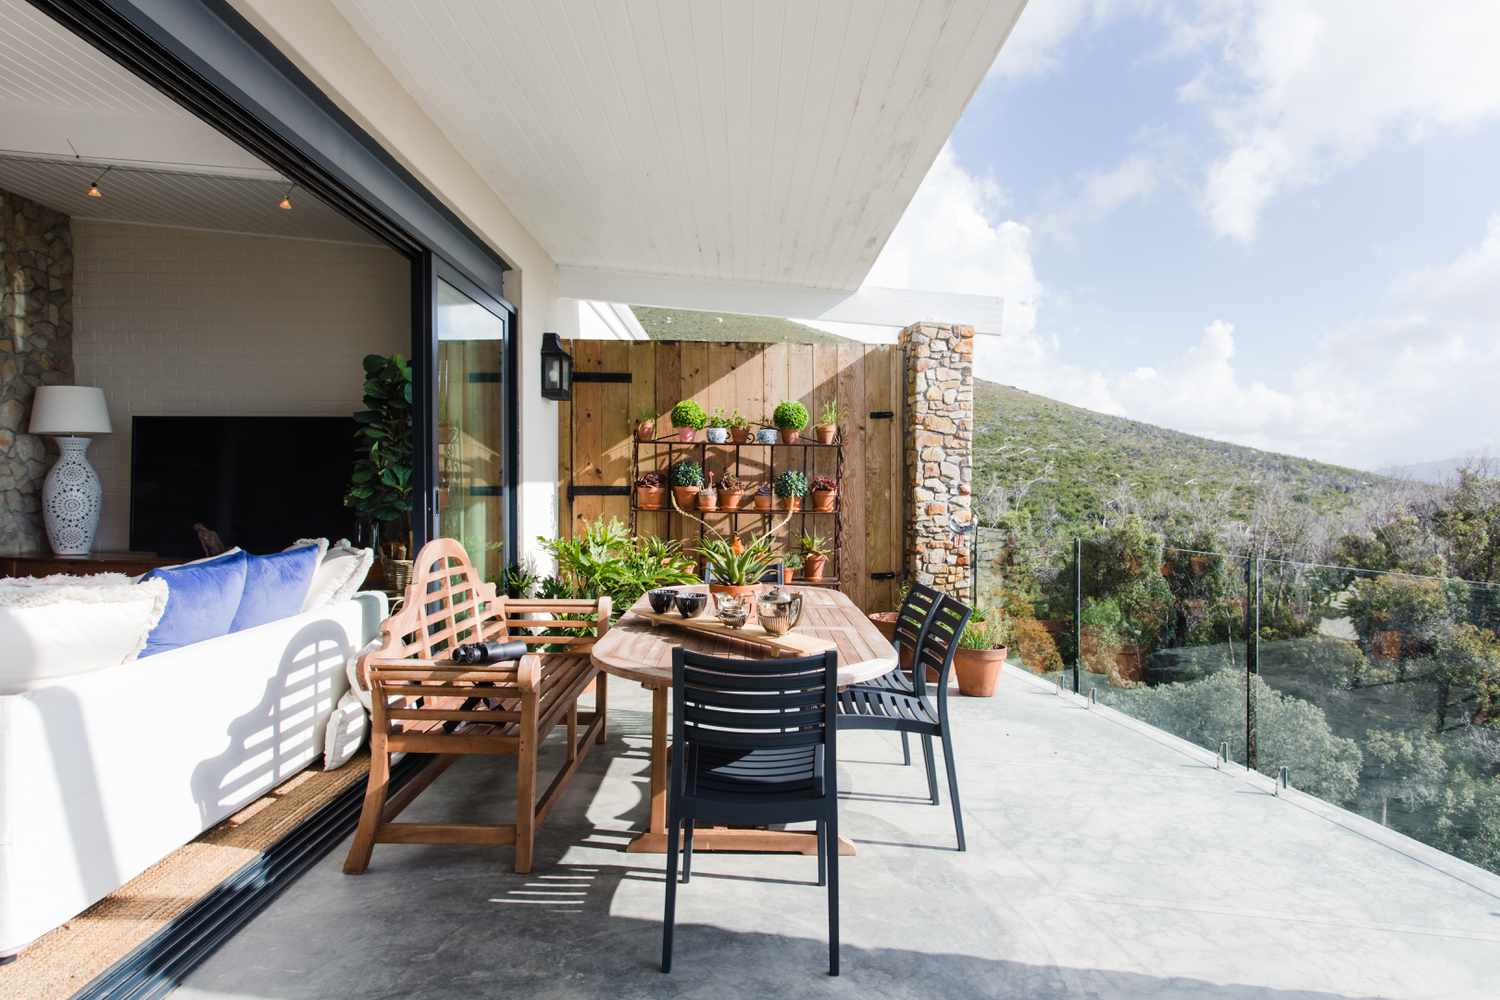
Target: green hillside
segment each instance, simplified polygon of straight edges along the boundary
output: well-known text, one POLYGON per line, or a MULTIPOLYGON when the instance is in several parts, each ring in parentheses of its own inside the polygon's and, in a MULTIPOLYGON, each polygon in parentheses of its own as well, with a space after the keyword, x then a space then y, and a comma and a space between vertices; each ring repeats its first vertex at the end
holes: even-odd
POLYGON ((769 317, 660 308, 632 305, 631 310, 651 340, 666 340, 759 343, 836 344, 841 342, 841 338, 793 321, 769 317))
POLYGON ((1235 510, 1245 511, 1268 484, 1282 484, 1296 501, 1324 511, 1342 507, 1363 490, 1387 487, 1391 481, 1378 475, 1208 439, 1079 408, 1004 385, 976 380, 975 490, 995 481, 1013 490, 1035 480, 1023 504, 1035 512, 1055 512, 1066 522, 1088 521, 1124 483, 1137 498, 1148 498, 1162 493, 1216 495, 1231 491, 1235 510))

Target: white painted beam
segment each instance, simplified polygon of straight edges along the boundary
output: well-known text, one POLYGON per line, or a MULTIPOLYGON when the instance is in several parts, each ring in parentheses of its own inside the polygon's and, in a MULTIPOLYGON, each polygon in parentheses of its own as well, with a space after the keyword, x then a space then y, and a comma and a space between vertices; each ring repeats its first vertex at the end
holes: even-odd
POLYGON ((918 321, 972 325, 978 333, 999 334, 1003 331, 1004 301, 1001 297, 870 287, 846 291, 816 289, 786 285, 722 282, 571 266, 559 267, 559 294, 564 297, 628 304, 831 322, 902 327, 918 321))

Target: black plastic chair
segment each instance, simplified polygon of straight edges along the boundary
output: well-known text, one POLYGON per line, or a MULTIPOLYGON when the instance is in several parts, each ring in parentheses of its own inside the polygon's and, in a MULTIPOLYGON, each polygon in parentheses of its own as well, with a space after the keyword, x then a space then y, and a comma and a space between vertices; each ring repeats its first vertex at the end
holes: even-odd
MULTIPOLYGON (((898 609, 893 640, 897 653, 897 665, 891 671, 860 685, 891 690, 911 695, 915 691, 908 672, 901 664, 914 662, 916 648, 925 627, 942 594, 933 588, 915 582, 909 588, 898 609)), ((908 732, 902 730, 901 735, 904 765, 911 764, 908 732)))
MULTIPOLYGON (((909 677, 902 675, 911 690, 901 690, 894 682, 851 685, 839 695, 837 727, 842 730, 881 730, 921 736, 931 804, 940 804, 933 750, 933 737, 942 741, 959 852, 966 850, 948 710, 948 680, 960 638, 973 610, 947 595, 941 595, 926 616, 914 647, 913 668, 909 677), (929 698, 926 671, 930 666, 938 675, 936 704, 929 698)), ((878 680, 887 681, 889 673, 878 680)))
POLYGON ((678 648, 673 650, 673 739, 668 792, 668 857, 661 971, 671 972, 680 836, 685 840, 682 855, 682 882, 690 880, 693 830, 697 822, 751 827, 815 820, 818 848, 818 884, 827 886, 829 933, 829 975, 839 974, 836 741, 837 657, 833 651, 806 658, 759 660, 713 657, 678 648))

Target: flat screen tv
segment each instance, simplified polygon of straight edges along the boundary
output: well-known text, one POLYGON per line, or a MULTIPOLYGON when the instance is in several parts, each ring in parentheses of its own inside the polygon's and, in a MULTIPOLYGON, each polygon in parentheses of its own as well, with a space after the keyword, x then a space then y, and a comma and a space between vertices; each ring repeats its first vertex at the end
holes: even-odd
POLYGON ((331 417, 214 417, 134 416, 132 422, 130 548, 173 556, 197 557, 203 554, 194 526, 198 522, 216 531, 227 547, 237 545, 255 554, 281 550, 300 537, 352 537, 354 518, 343 504, 353 460, 354 419, 331 417))

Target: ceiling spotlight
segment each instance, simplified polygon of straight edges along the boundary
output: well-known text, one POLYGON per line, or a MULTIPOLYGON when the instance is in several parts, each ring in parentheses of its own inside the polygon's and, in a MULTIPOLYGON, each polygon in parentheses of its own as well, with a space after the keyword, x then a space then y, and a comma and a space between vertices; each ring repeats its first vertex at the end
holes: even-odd
POLYGON ((287 190, 283 197, 278 204, 278 207, 283 210, 291 210, 293 206, 290 195, 296 184, 292 184, 287 190))
POLYGON ((99 182, 112 170, 113 164, 105 168, 91 183, 86 193, 88 197, 97 199, 104 197, 98 186, 99 182))

